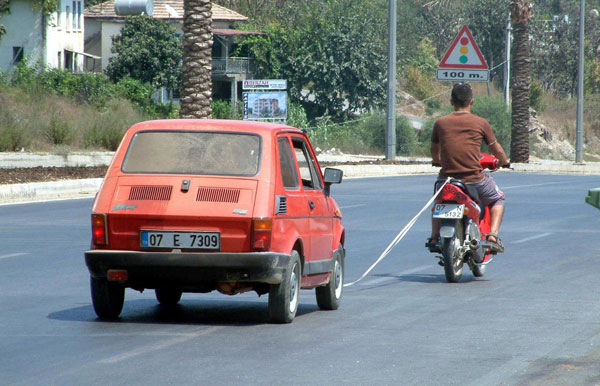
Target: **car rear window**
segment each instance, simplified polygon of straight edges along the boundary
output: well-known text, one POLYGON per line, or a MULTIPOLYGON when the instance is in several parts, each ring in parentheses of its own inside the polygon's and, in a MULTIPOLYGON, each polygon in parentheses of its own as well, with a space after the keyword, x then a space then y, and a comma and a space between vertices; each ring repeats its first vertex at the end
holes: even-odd
POLYGON ((137 133, 132 139, 122 166, 122 171, 126 173, 154 173, 177 174, 222 175, 253 176, 258 173, 260 165, 260 137, 254 134, 240 133, 206 132, 166 131, 148 131, 137 133))

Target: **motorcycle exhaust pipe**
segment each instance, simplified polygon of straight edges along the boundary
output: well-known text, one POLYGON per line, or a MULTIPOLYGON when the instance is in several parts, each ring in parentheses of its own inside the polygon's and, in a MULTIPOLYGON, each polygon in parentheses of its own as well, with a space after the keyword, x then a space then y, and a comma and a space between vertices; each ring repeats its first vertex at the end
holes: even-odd
POLYGON ((485 256, 485 252, 479 240, 473 238, 470 242, 469 247, 472 253, 472 255, 476 263, 481 263, 483 260, 485 256))

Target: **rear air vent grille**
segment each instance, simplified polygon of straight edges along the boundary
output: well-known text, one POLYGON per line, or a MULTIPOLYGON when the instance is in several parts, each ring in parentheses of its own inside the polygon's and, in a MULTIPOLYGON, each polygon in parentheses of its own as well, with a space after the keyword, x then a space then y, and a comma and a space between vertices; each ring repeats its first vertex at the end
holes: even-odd
POLYGON ((276 196, 276 213, 274 214, 287 214, 287 200, 286 196, 276 196))
POLYGON ((200 187, 197 194, 196 201, 207 202, 219 202, 234 203, 238 203, 240 194, 240 189, 211 188, 207 187, 200 187))
POLYGON ((129 200, 143 200, 162 201, 166 201, 170 200, 172 191, 172 186, 132 186, 130 192, 129 196, 129 200))

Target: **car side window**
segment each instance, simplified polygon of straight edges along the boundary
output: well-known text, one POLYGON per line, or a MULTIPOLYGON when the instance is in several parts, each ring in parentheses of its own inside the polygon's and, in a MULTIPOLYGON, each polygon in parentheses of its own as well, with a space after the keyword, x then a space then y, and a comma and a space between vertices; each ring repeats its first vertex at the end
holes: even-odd
POLYGON ((295 153, 299 168, 303 186, 309 189, 321 189, 322 187, 317 171, 315 161, 308 149, 304 140, 297 138, 292 139, 295 153))
POLYGON ((292 154, 291 146, 287 138, 279 138, 278 142, 279 152, 279 158, 281 178, 284 188, 289 189, 294 189, 299 187, 298 177, 292 154))

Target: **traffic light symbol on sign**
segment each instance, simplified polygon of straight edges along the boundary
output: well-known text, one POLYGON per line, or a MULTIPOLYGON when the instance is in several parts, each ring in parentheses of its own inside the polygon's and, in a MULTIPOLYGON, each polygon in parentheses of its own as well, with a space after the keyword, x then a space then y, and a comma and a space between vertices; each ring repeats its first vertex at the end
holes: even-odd
POLYGON ((469 69, 488 69, 488 66, 472 36, 471 32, 465 24, 456 36, 439 65, 440 68, 469 69))

